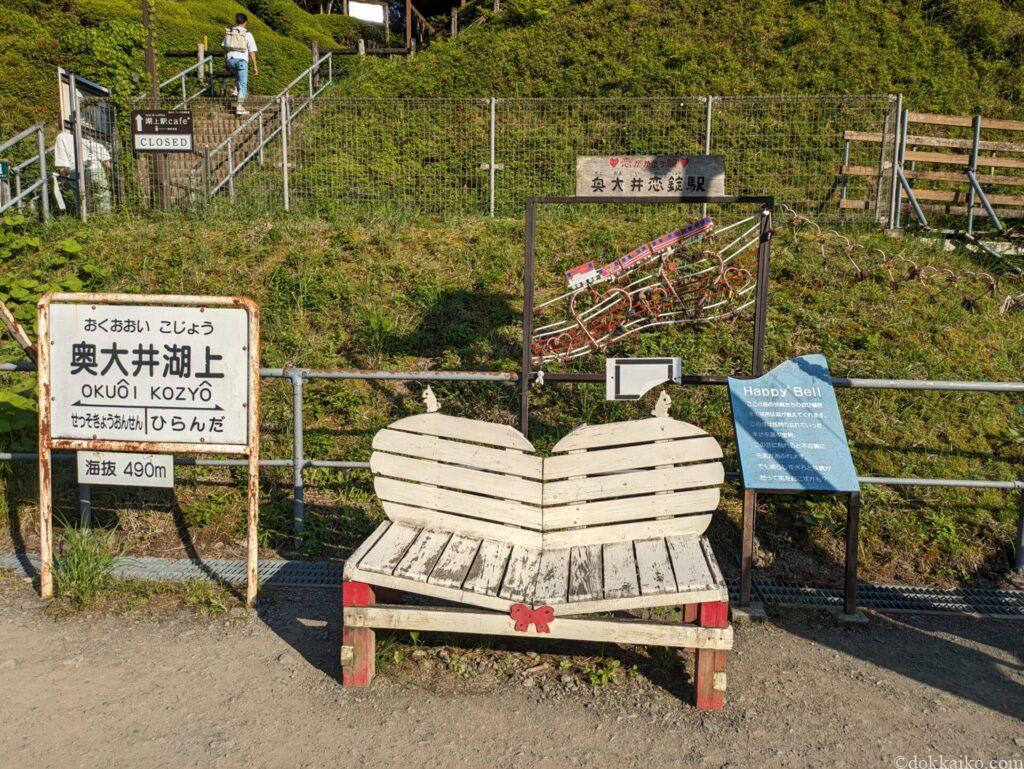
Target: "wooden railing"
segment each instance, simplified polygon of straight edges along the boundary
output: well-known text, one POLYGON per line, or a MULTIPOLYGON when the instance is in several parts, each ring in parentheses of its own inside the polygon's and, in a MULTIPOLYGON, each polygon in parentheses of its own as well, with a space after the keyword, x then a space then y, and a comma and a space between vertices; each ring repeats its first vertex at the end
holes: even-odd
MULTIPOLYGON (((1024 187, 1024 121, 923 113, 905 111, 902 116, 897 164, 919 205, 921 211, 968 217, 968 233, 972 230, 974 217, 980 216, 995 220, 998 230, 1000 218, 1024 218, 1024 194, 1015 188, 1024 187), (946 135, 970 128, 972 137, 946 135), (979 187, 971 183, 972 174, 979 187), (1012 140, 1019 134, 1022 141, 1012 140)), ((847 130, 844 134, 845 157, 849 158, 851 143, 879 144, 883 142, 883 134, 847 130)), ((886 171, 884 167, 844 164, 840 172, 844 180, 850 177, 877 178, 886 171)), ((900 214, 913 208, 909 195, 898 189, 895 227, 898 223, 900 214)), ((871 201, 844 198, 839 202, 842 209, 866 209, 875 204, 871 201)))

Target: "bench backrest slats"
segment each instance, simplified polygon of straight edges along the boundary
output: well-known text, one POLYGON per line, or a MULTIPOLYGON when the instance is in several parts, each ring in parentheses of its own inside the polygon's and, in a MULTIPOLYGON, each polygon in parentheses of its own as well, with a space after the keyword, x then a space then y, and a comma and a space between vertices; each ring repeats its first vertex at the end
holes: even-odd
POLYGON ((556 450, 562 452, 603 448, 634 443, 649 443, 656 440, 696 437, 707 435, 704 431, 697 426, 674 419, 658 418, 594 425, 582 425, 566 435, 557 443, 556 450))
POLYGON ((431 413, 404 418, 378 432, 373 441, 371 468, 375 476, 375 490, 388 517, 393 521, 429 529, 439 529, 462 535, 537 548, 541 547, 542 509, 542 460, 531 453, 532 445, 513 427, 431 413))
POLYGON ((724 481, 724 469, 719 461, 692 465, 634 471, 546 482, 543 487, 543 499, 545 506, 629 496, 641 494, 721 485, 724 481))
POLYGON ((704 436, 663 442, 604 449, 596 449, 577 454, 554 455, 546 459, 544 466, 544 482, 578 476, 585 476, 641 469, 719 459, 722 455, 721 449, 714 437, 704 436))
POLYGON ((375 477, 375 490, 389 518, 397 523, 505 543, 521 548, 554 549, 611 544, 650 537, 699 536, 706 529, 719 502, 724 474, 720 444, 698 427, 666 417, 582 427, 562 438, 545 460, 534 455, 528 441, 512 427, 428 413, 402 419, 377 433, 370 465, 375 477))
POLYGON ((542 459, 533 455, 425 435, 401 432, 395 428, 401 426, 401 420, 378 432, 373 441, 373 449, 397 454, 461 465, 469 468, 514 475, 539 481, 542 477, 542 459))
POLYGON ((437 412, 406 417, 390 426, 394 428, 400 426, 401 431, 451 438, 462 441, 468 441, 532 453, 534 448, 527 438, 520 432, 509 426, 442 414, 437 412))
POLYGON ((371 457, 371 470, 375 475, 427 484, 479 494, 500 496, 507 499, 538 506, 542 503, 542 485, 540 481, 506 475, 496 478, 495 473, 412 457, 405 457, 376 450, 371 457))

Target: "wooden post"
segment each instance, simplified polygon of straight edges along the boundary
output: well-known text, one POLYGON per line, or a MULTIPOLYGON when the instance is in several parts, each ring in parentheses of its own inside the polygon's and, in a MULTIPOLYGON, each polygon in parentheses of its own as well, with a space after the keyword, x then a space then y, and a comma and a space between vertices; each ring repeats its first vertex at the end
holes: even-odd
POLYGON ((741 561, 740 594, 739 603, 741 607, 747 607, 750 602, 752 579, 752 565, 753 539, 756 515, 757 491, 744 489, 743 495, 741 543, 741 561))
POLYGON ((198 65, 197 70, 197 77, 200 82, 205 81, 205 68, 203 64, 206 56, 206 46, 204 42, 200 42, 197 47, 197 61, 198 65))
POLYGON ((500 10, 500 0, 494 0, 493 5, 493 9, 495 13, 499 12, 500 10))
MULTIPOLYGON (((723 710, 726 685, 725 663, 725 650, 698 648, 696 652, 694 681, 695 695, 695 704, 698 709, 718 711, 723 710)), ((701 627, 722 628, 728 627, 728 603, 723 601, 700 603, 699 608, 699 623, 701 627)))
POLYGON ((451 15, 450 26, 451 26, 450 33, 452 38, 457 37, 458 31, 458 16, 459 12, 458 7, 453 7, 451 11, 451 15))
POLYGON ((406 0, 405 5, 405 47, 408 55, 412 55, 412 5, 411 0, 406 0))
POLYGON ((846 543, 844 593, 844 614, 852 615, 857 613, 857 581, 858 559, 859 521, 861 506, 861 493, 850 493, 848 501, 846 543))
POLYGON ((146 37, 144 53, 145 68, 150 77, 150 97, 154 101, 153 108, 159 108, 159 83, 157 72, 155 54, 155 35, 151 10, 151 4, 155 4, 155 0, 141 0, 142 22, 146 30, 146 37))
MULTIPOLYGON (((155 0, 141 0, 142 22, 146 30, 146 37, 144 53, 145 68, 150 78, 150 109, 160 109, 160 90, 156 64, 154 18, 155 10, 155 0)), ((157 208, 163 211, 166 207, 167 195, 166 182, 166 154, 161 153, 152 155, 152 176, 151 183, 155 189, 157 208)))
MULTIPOLYGON (((343 633, 341 657, 342 681, 343 686, 358 687, 367 687, 371 684, 375 674, 375 631, 370 628, 353 628, 343 625, 343 633)), ((342 599, 343 607, 366 607, 376 604, 376 597, 372 586, 363 582, 344 581, 342 585, 342 599)))

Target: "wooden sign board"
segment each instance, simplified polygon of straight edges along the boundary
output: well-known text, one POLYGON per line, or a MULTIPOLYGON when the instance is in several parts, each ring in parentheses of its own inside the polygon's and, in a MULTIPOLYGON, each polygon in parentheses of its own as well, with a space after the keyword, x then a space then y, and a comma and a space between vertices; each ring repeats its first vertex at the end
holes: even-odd
POLYGON ((248 317, 246 308, 55 303, 49 307, 51 410, 50 436, 55 439, 81 439, 143 443, 218 444, 243 448, 248 444, 248 390, 249 386, 248 317))
POLYGON ((728 385, 744 487, 754 491, 860 493, 860 487, 844 429, 825 356, 816 354, 798 357, 784 363, 757 379, 729 378, 728 385))
POLYGON ((191 153, 194 149, 193 122, 192 112, 185 110, 136 110, 131 113, 131 130, 134 150, 138 153, 191 153))
POLYGON ((576 177, 576 195, 591 198, 611 197, 644 198, 673 196, 682 199, 725 195, 725 176, 724 157, 716 155, 652 155, 648 156, 577 156, 576 177))
POLYGON ((259 485, 259 306, 243 297, 178 296, 109 294, 47 294, 38 302, 40 591, 42 598, 52 597, 52 450, 95 452, 230 454, 247 456, 248 470, 248 604, 254 604, 257 587, 259 485))

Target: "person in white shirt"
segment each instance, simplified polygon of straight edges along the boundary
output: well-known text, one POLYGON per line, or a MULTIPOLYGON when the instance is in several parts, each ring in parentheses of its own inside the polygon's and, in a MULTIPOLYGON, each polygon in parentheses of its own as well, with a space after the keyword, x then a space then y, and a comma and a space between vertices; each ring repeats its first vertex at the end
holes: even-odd
MULTIPOLYGON (((111 153, 104 144, 88 136, 82 136, 82 162, 84 167, 86 190, 95 213, 111 213, 111 194, 107 173, 111 168, 111 153)), ((76 179, 74 172, 76 165, 75 158, 74 137, 70 130, 65 129, 58 134, 54 147, 54 164, 62 186, 72 192, 72 196, 77 200, 77 186, 73 183, 76 179)))
POLYGON ((225 58, 227 70, 235 76, 237 97, 236 114, 241 115, 249 114, 244 105, 244 101, 247 95, 248 87, 249 66, 251 61, 253 75, 258 75, 259 71, 256 57, 257 47, 254 37, 247 29, 248 20, 245 13, 237 13, 235 19, 237 24, 227 30, 221 46, 225 49, 225 58))

